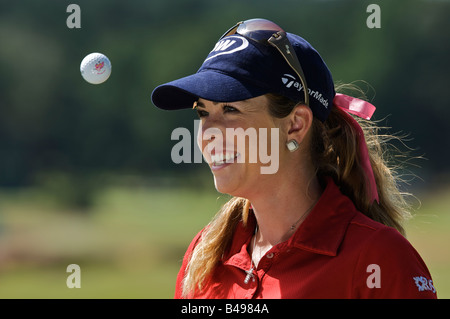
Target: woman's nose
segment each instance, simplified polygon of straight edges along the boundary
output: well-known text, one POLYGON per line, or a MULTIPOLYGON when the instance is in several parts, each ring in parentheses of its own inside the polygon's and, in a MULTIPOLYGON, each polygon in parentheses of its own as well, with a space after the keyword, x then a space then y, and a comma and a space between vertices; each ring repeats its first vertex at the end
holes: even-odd
POLYGON ((199 130, 202 134, 202 139, 205 141, 211 141, 222 135, 222 129, 221 131, 222 126, 218 120, 212 119, 209 118, 199 124, 201 125, 201 130, 199 130))

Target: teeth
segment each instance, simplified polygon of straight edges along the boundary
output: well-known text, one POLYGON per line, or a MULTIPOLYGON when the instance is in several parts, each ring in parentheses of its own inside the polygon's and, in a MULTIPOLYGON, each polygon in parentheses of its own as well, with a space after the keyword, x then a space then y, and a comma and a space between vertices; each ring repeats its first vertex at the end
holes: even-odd
POLYGON ((225 163, 230 163, 234 162, 234 160, 238 155, 237 153, 236 155, 233 153, 227 153, 223 154, 223 153, 221 154, 211 155, 211 160, 213 165, 222 165, 225 163))

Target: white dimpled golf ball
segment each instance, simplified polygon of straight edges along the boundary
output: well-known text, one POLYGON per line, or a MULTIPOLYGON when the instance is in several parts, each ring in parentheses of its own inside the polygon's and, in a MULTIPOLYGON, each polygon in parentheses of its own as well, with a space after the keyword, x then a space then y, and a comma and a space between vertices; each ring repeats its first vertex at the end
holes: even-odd
POLYGON ((104 54, 98 53, 91 53, 84 58, 81 63, 80 67, 80 71, 83 78, 88 82, 92 84, 99 84, 105 82, 109 77, 111 73, 112 66, 110 61, 104 54))

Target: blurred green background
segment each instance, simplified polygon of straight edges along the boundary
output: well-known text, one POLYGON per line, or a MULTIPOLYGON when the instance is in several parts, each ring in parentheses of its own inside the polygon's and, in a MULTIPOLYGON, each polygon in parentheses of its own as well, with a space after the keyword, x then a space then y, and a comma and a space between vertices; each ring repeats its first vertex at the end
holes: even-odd
POLYGON ((288 31, 302 35, 320 52, 333 74, 334 80, 346 83, 357 80, 377 109, 374 119, 391 128, 387 132, 407 135, 412 156, 423 156, 422 160, 409 161, 402 172, 406 181, 401 187, 417 196, 411 199, 415 217, 407 226, 408 237, 428 265, 440 298, 450 298, 450 141, 450 106, 447 95, 450 82, 450 0, 381 1, 232 0, 72 1, 0 1, 0 298, 171 298, 182 257, 191 239, 211 218, 228 197, 215 191, 211 175, 205 164, 174 164, 169 156, 175 143, 170 137, 173 129, 184 126, 193 132, 195 115, 192 111, 166 112, 151 106, 150 93, 157 85, 195 72, 222 33, 237 21, 258 17, 271 19, 288 31), (90 52, 102 52, 108 56, 113 66, 111 78, 102 85, 90 85, 82 79, 79 70, 80 61, 90 52), (81 29, 69 29, 66 24, 67 5, 77 3, 81 9, 81 29), (369 29, 366 24, 367 5, 377 3, 381 9, 381 29, 369 29), (77 263, 81 268, 81 289, 68 289, 66 266, 77 263))

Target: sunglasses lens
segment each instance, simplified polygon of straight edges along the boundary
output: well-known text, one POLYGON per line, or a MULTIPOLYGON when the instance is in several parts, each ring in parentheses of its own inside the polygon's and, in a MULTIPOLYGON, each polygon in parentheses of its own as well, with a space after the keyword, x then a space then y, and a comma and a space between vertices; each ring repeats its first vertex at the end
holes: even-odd
POLYGON ((284 30, 276 24, 268 20, 262 19, 251 19, 243 22, 237 27, 236 33, 240 34, 247 37, 257 41, 267 40, 273 33, 284 30))

